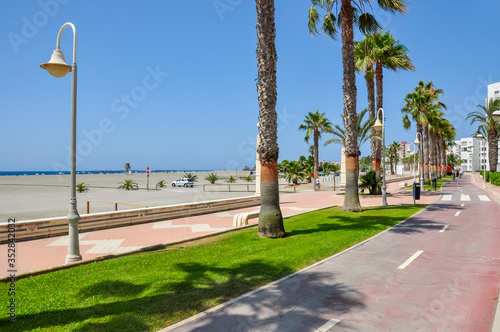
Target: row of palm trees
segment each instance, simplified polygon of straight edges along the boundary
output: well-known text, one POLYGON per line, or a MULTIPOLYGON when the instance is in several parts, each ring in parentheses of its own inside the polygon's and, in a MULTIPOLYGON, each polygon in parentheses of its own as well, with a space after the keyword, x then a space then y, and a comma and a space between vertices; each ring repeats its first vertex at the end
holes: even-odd
MULTIPOLYGON (((309 9, 309 22, 308 27, 311 34, 318 34, 318 28, 334 40, 340 32, 342 43, 343 91, 344 112, 343 116, 344 128, 344 144, 346 159, 346 189, 343 209, 347 211, 361 211, 358 190, 359 157, 357 99, 354 27, 358 28, 363 34, 378 33, 381 28, 375 17, 366 10, 372 8, 370 0, 311 0, 312 5, 309 9), (319 10, 325 15, 320 17, 319 10)), ((257 61, 258 67, 257 86, 259 105, 259 141, 257 149, 261 166, 261 207, 259 221, 259 235, 263 237, 286 237, 279 202, 279 194, 277 164, 279 153, 277 141, 277 122, 276 103, 277 97, 276 74, 276 65, 277 57, 275 43, 275 11, 274 0, 256 0, 257 22, 257 61)), ((377 0, 379 6, 382 10, 392 13, 406 13, 406 0, 377 0)), ((382 107, 382 78, 383 68, 395 68, 390 64, 380 65, 376 60, 371 65, 375 64, 375 74, 379 74, 380 85, 376 87, 380 92, 377 96, 378 108, 382 107)), ((369 112, 374 105, 369 103, 369 112)), ((382 34, 379 39, 388 38, 382 34)), ((375 53, 368 53, 375 58, 375 53)))
POLYGON ((422 144, 419 145, 419 159, 423 173, 424 183, 430 183, 430 179, 441 177, 446 171, 447 160, 446 157, 447 146, 453 144, 456 135, 456 131, 452 125, 445 117, 444 111, 448 107, 440 101, 440 96, 444 94, 443 89, 437 89, 432 81, 426 82, 421 80, 413 91, 406 96, 404 105, 402 109, 403 117, 403 122, 405 129, 410 129, 412 122, 416 122, 417 136, 422 144))

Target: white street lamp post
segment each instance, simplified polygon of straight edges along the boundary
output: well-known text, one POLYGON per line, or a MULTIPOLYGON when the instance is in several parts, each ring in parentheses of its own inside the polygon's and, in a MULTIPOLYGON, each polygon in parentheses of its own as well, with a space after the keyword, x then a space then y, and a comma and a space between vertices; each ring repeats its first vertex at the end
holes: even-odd
POLYGON ((425 187, 424 180, 424 153, 423 148, 424 150, 424 144, 423 135, 419 132, 417 132, 416 137, 414 144, 418 145, 422 144, 422 145, 419 150, 421 150, 421 152, 419 156, 419 161, 420 165, 419 174, 421 190, 424 191, 424 185, 425 187), (419 137, 420 135, 420 140, 418 139, 419 137))
MULTIPOLYGON (((416 167, 416 152, 417 148, 420 144, 420 142, 418 139, 418 137, 419 133, 417 132, 416 138, 413 144, 414 146, 414 167, 416 167)), ((413 182, 414 194, 413 196, 414 200, 414 204, 415 206, 416 186, 416 169, 414 169, 414 184, 413 182)))
MULTIPOLYGON (((486 159, 484 164, 483 166, 482 157, 483 152, 483 147, 481 146, 480 153, 481 151, 480 155, 481 161, 481 165, 483 169, 483 188, 486 188, 485 176, 486 166, 486 159)), ((476 137, 481 143, 484 139, 484 137, 482 134, 477 134, 476 137)), ((480 144, 482 145, 484 144, 480 144)))
POLYGON ((51 58, 48 63, 41 64, 40 67, 47 70, 53 77, 63 77, 72 70, 71 108, 71 173, 70 206, 67 218, 69 226, 69 238, 68 253, 66 259, 66 264, 82 260, 79 250, 78 223, 80 217, 77 210, 76 191, 76 109, 77 87, 77 77, 76 50, 77 40, 76 29, 73 24, 68 22, 63 25, 60 29, 57 39, 56 49, 53 53, 51 58), (60 40, 62 32, 69 25, 73 31, 73 62, 72 67, 68 65, 60 48, 60 40))
POLYGON ((382 206, 387 206, 386 189, 386 165, 385 156, 386 152, 385 145, 385 126, 384 111, 381 107, 377 112, 376 122, 373 126, 374 130, 378 131, 382 130, 382 144, 383 152, 382 150, 383 168, 383 176, 382 181, 383 179, 381 190, 382 188, 382 206), (382 114, 382 119, 381 121, 379 115, 380 111, 382 114))

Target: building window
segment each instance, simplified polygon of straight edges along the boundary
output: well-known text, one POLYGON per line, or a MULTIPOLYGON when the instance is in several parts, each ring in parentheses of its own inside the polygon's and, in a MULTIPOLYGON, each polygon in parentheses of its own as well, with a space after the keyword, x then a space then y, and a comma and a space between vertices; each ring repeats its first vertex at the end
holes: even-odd
POLYGON ((496 90, 498 91, 494 91, 494 98, 495 100, 499 98, 500 96, 500 91, 496 90))

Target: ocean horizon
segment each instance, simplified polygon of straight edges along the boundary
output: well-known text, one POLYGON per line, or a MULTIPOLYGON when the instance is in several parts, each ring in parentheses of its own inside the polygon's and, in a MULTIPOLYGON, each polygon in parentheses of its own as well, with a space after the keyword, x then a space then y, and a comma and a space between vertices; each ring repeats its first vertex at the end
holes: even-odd
MULTIPOLYGON (((48 175, 69 175, 71 171, 0 171, 0 176, 25 176, 48 175)), ((124 170, 92 170, 90 171, 77 171, 77 174, 130 174, 124 170)), ((210 172, 214 170, 150 170, 150 173, 160 173, 183 172, 210 172)), ((135 174, 142 174, 146 173, 146 170, 131 170, 130 173, 135 174)))

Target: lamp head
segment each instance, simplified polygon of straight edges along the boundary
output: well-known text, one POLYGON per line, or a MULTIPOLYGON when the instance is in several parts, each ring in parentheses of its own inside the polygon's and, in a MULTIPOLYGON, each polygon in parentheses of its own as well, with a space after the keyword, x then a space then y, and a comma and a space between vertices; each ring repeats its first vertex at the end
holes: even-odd
POLYGON ((476 138, 479 140, 483 140, 484 138, 484 136, 482 134, 478 133, 477 135, 476 133, 476 138))
POLYGON ((492 117, 494 121, 500 121, 500 110, 498 110, 492 113, 492 117))
POLYGON ((417 136, 413 144, 416 144, 414 145, 419 146, 420 145, 420 141, 418 140, 418 136, 417 136))
POLYGON ((383 125, 380 119, 378 117, 375 122, 375 123, 372 128, 377 131, 381 131, 383 127, 383 125))
POLYGON ((57 77, 64 77, 68 72, 72 71, 72 67, 66 63, 64 56, 61 50, 55 49, 53 53, 49 62, 41 64, 40 67, 47 70, 52 76, 57 77))

